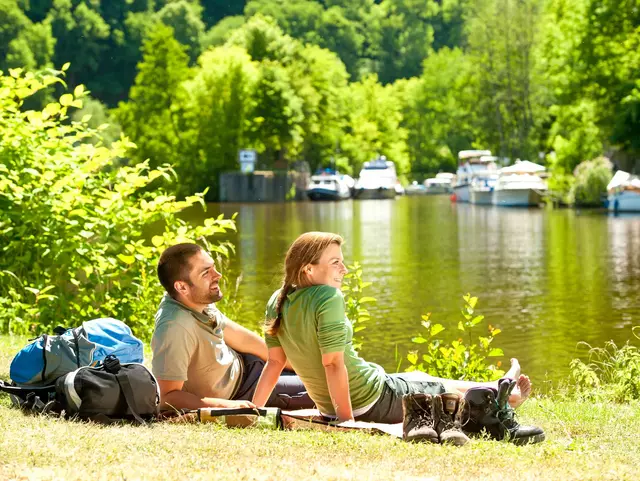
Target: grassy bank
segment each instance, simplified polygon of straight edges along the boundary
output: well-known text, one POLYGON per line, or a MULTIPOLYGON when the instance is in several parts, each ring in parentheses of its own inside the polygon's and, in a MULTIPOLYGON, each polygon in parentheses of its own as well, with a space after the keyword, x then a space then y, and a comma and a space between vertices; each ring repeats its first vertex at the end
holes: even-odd
MULTIPOLYGON (((287 432, 230 429, 210 424, 194 425, 157 424, 147 428, 131 426, 101 426, 42 417, 25 416, 10 407, 7 396, 1 395, 0 403, 0 479, 228 479, 239 480, 296 479, 410 480, 439 479, 573 479, 636 479, 640 457, 640 405, 595 404, 551 398, 534 398, 520 409, 520 421, 538 424, 546 430, 548 440, 538 445, 521 447, 490 441, 478 441, 464 448, 407 444, 387 436, 375 436, 359 433, 287 432)), ((0 378, 7 379, 10 359, 15 351, 24 344, 25 338, 0 337, 0 378)))

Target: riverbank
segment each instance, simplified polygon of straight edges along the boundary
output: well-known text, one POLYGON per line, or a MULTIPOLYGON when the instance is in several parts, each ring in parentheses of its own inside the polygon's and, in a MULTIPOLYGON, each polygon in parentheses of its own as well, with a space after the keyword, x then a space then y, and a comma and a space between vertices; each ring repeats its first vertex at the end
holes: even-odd
MULTIPOLYGON (((435 445, 412 445, 387 436, 375 436, 362 433, 289 432, 230 429, 211 424, 191 425, 157 424, 147 428, 132 426, 102 426, 43 417, 26 416, 10 407, 8 397, 0 395, 0 479, 118 479, 297 480, 308 479, 337 480, 438 480, 457 479, 526 480, 555 479, 572 480, 637 479, 637 467, 640 463, 640 404, 622 405, 568 400, 559 395, 529 400, 519 411, 521 422, 539 424, 547 433, 547 441, 538 445, 518 447, 505 443, 481 440, 463 448, 435 445)), ((11 356, 23 344, 24 338, 0 336, 0 378, 7 379, 11 356)))

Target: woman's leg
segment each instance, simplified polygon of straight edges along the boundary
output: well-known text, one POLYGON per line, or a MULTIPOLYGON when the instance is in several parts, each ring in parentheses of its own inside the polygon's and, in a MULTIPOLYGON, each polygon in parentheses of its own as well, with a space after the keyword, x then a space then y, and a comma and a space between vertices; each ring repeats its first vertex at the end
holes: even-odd
MULTIPOLYGON (((401 374, 404 379, 418 382, 423 381, 433 381, 440 382, 444 385, 446 392, 455 392, 464 395, 469 388, 482 386, 492 387, 497 389, 498 385, 497 381, 487 382, 480 382, 468 381, 445 379, 432 376, 423 372, 415 371, 401 374)), ((516 380, 516 386, 509 398, 509 404, 514 408, 520 405, 529 397, 531 390, 531 383, 527 375, 521 375, 519 362, 514 357, 511 361, 511 367, 504 376, 516 380)))

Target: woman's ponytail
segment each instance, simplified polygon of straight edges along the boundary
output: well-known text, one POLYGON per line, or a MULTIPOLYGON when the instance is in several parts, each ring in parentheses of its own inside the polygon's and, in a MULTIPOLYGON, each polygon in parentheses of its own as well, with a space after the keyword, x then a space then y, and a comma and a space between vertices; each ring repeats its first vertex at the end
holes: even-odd
POLYGON ((281 289, 276 302, 276 317, 272 319, 268 319, 266 324, 265 331, 269 336, 276 336, 282 320, 282 310, 283 306, 288 294, 293 290, 293 285, 286 283, 284 283, 281 289))

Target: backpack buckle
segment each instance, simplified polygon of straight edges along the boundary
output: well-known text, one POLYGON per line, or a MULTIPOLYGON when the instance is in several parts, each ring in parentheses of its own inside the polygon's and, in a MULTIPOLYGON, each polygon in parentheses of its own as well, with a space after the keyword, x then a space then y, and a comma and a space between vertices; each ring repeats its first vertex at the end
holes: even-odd
POLYGON ((115 355, 109 354, 111 355, 106 356, 103 362, 103 364, 105 371, 112 374, 116 374, 120 371, 121 367, 119 359, 115 355))

